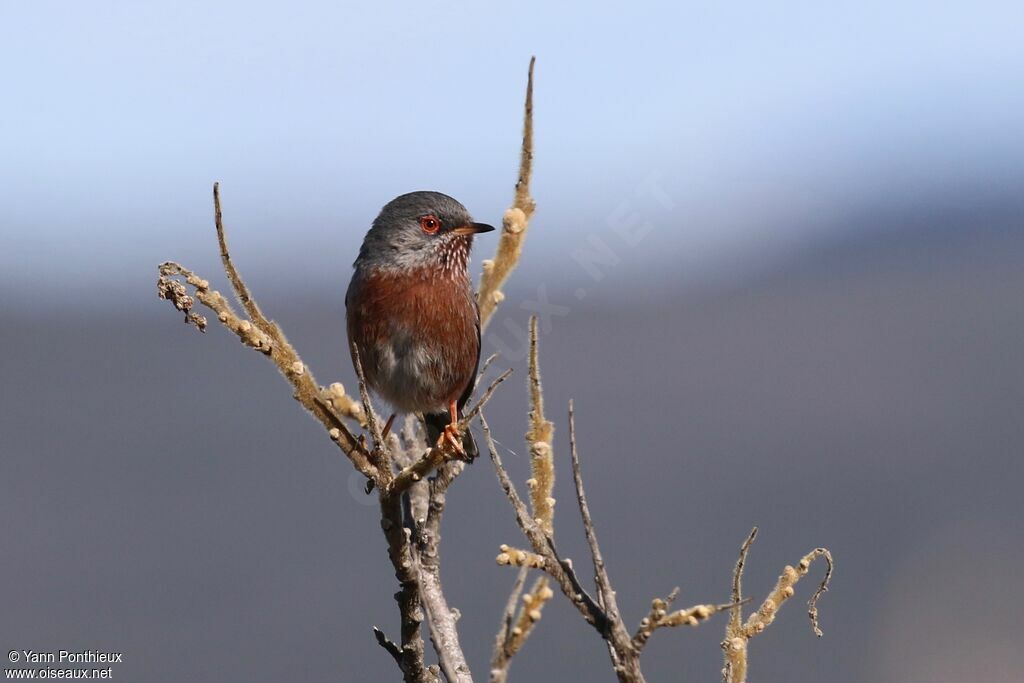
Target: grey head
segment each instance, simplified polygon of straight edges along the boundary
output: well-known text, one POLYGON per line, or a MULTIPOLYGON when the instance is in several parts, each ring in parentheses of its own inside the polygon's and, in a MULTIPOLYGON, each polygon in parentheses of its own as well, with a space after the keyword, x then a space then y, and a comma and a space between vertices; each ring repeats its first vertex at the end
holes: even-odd
POLYGON ((418 191, 401 195, 384 206, 366 235, 354 266, 358 269, 366 268, 405 272, 426 268, 451 274, 464 274, 473 235, 495 229, 489 225, 474 222, 465 206, 450 196, 434 191, 418 191))

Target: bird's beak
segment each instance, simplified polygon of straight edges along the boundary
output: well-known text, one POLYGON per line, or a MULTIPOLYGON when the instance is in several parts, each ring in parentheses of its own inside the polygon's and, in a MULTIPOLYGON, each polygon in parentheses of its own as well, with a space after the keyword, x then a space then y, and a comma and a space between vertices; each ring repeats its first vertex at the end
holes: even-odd
POLYGON ((451 230, 452 233, 458 235, 469 235, 488 232, 495 230, 493 226, 481 223, 472 223, 467 225, 455 228, 451 230))

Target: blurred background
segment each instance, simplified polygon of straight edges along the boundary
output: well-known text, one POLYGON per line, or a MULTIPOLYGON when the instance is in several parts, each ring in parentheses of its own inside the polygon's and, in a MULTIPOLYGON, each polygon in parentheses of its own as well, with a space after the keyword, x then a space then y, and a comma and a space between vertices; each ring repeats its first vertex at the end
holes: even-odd
MULTIPOLYGON (((139 681, 397 680, 393 662, 372 640, 372 624, 397 634, 394 583, 371 498, 317 425, 301 412, 272 366, 217 327, 200 336, 154 295, 157 263, 176 259, 226 289, 216 256, 210 186, 220 180, 232 252, 264 310, 280 322, 321 382, 352 382, 343 329, 343 294, 362 235, 383 203, 406 190, 437 189, 458 197, 481 220, 499 222, 516 178, 526 64, 537 54, 535 215, 521 264, 483 344, 520 378, 505 385, 487 413, 517 481, 526 479, 525 329, 529 314, 539 314, 549 416, 557 422, 558 545, 582 567, 586 552, 568 474, 565 405, 575 397, 583 469, 605 554, 629 623, 641 619, 653 598, 681 586, 680 604, 726 601, 738 547, 754 523, 762 530, 748 562, 746 591, 762 599, 783 567, 822 544, 838 561, 833 588, 820 602, 824 639, 815 640, 802 607, 823 569, 816 567, 772 627, 751 643, 751 680, 1006 682, 1024 679, 1018 624, 1024 594, 1016 575, 1024 558, 1020 504, 1024 442, 1024 59, 1021 4, 991 2, 726 5, 517 3, 508 5, 41 1, 0 4, 0 157, 0 513, 5 529, 0 566, 0 649, 123 651, 115 678, 139 681)), ((473 465, 450 494, 443 549, 449 600, 462 611, 462 639, 478 679, 483 679, 513 571, 494 564, 498 544, 522 542, 487 459, 473 465)), ((559 597, 511 668, 513 680, 613 680, 602 643, 559 597)), ((719 680, 723 617, 698 628, 657 633, 645 655, 648 680, 719 680)), ((476 245, 473 273, 496 243, 485 236, 476 245)))

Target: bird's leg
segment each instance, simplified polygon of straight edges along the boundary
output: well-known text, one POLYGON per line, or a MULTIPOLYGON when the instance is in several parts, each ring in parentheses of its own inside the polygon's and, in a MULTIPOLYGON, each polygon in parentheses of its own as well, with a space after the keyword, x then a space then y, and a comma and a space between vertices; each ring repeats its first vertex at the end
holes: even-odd
POLYGON ((392 413, 388 419, 382 431, 381 435, 383 439, 386 439, 389 433, 395 419, 396 415, 395 413, 392 413))
POLYGON ((450 401, 449 406, 451 421, 445 428, 438 442, 438 446, 441 446, 442 442, 447 442, 455 451, 458 454, 465 457, 466 453, 462 445, 461 439, 461 435, 458 424, 458 410, 456 401, 450 401))

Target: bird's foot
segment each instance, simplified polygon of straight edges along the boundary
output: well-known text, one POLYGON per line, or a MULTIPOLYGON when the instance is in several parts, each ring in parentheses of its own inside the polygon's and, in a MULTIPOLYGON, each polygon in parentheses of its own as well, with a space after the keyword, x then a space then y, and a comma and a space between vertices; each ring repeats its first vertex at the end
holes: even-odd
POLYGON ((392 413, 386 423, 382 431, 381 435, 383 439, 387 438, 389 434, 396 416, 396 414, 392 413))
POLYGON ((462 459, 466 459, 467 455, 462 443, 461 433, 457 422, 446 425, 444 430, 438 439, 437 446, 443 450, 449 449, 462 459))

